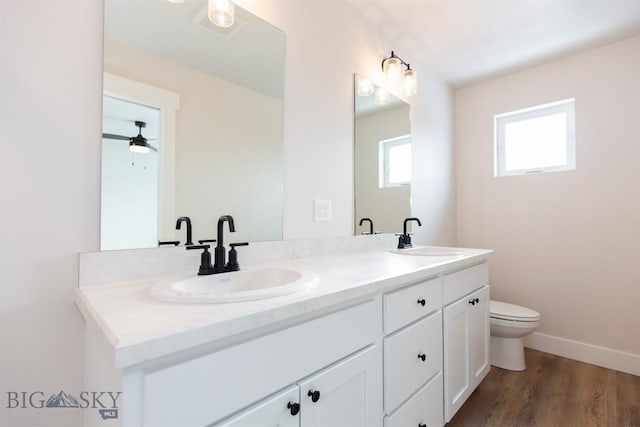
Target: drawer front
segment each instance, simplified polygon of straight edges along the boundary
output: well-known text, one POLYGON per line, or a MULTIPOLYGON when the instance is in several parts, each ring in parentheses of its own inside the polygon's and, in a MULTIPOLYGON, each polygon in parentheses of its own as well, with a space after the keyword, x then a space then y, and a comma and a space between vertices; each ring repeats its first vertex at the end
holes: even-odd
POLYGON ((397 330, 411 323, 424 316, 441 308, 441 278, 435 278, 384 295, 384 333, 388 334, 397 330))
POLYGON ((208 425, 289 385, 309 374, 333 363, 375 341, 378 320, 375 301, 370 301, 353 307, 340 311, 179 364, 145 375, 142 382, 143 426, 178 425, 183 426, 208 425))
POLYGON ((443 414, 443 398, 442 394, 443 380, 442 373, 440 373, 422 388, 408 401, 399 408, 394 414, 385 417, 384 424, 385 427, 416 427, 420 425, 425 425, 429 427, 440 427, 444 425, 443 414))
POLYGON ((384 339, 384 405, 385 413, 390 413, 400 404, 438 372, 442 370, 442 319, 441 310, 413 325, 391 336, 384 339))
POLYGON ((443 276, 443 304, 446 305, 470 293, 476 289, 480 288, 488 284, 489 280, 488 264, 486 262, 481 264, 443 276))

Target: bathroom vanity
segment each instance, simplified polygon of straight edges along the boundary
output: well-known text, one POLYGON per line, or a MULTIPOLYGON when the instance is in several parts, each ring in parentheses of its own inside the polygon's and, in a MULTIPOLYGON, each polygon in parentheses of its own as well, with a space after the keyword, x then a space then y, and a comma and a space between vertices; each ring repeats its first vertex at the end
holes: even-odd
POLYGON ((162 426, 245 426, 270 425, 293 426, 441 426, 448 421, 489 370, 488 258, 490 250, 460 249, 459 255, 404 255, 381 247, 333 255, 311 256, 247 266, 247 271, 263 267, 297 269, 316 274, 314 285, 296 293, 266 299, 220 304, 183 304, 160 301, 149 296, 149 290, 165 277, 80 286, 75 300, 86 320, 86 346, 85 389, 121 392, 108 424, 98 411, 85 410, 85 425, 162 426))

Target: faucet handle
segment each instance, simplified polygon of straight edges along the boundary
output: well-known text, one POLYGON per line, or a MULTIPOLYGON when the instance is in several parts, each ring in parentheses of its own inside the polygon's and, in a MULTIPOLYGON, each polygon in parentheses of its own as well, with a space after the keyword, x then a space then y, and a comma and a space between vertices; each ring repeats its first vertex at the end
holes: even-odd
POLYGON ((205 243, 212 243, 216 242, 216 239, 201 239, 203 240, 198 240, 198 241, 201 245, 205 243))
POLYGON ((201 261, 198 273, 198 275, 209 275, 214 273, 214 269, 211 263, 211 255, 209 251, 210 245, 194 245, 186 246, 186 250, 203 249, 201 256, 201 261))
POLYGON ((229 254, 229 259, 225 269, 228 271, 237 271, 241 269, 238 262, 236 247, 239 246, 247 246, 250 244, 247 242, 243 242, 241 243, 232 243, 229 245, 231 249, 228 254, 229 254))
POLYGON ((180 242, 178 241, 158 241, 158 246, 167 245, 171 245, 178 246, 180 242))

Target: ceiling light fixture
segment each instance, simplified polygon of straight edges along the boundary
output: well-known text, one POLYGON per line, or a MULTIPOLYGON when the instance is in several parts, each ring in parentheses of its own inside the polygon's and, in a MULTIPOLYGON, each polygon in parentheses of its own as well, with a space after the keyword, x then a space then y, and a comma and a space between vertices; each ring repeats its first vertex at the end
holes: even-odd
POLYGON ((235 7, 234 3, 229 0, 208 0, 208 17, 211 22, 216 25, 223 28, 231 27, 234 23, 235 19, 234 13, 235 7))
POLYGON ((391 56, 382 60, 382 69, 388 84, 391 89, 399 92, 401 88, 405 96, 412 96, 416 94, 417 90, 417 78, 415 70, 411 69, 409 64, 407 63, 399 57, 395 55, 394 51, 391 51, 391 56))

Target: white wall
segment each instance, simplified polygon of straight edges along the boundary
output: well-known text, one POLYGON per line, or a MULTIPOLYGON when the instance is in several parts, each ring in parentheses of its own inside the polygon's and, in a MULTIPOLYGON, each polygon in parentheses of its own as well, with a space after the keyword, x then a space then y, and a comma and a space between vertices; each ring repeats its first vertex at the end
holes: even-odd
POLYGON ((458 244, 496 249, 490 267, 492 298, 535 308, 542 314, 541 326, 528 344, 534 347, 640 374, 640 284, 639 267, 640 245, 640 127, 638 121, 640 106, 640 38, 633 38, 461 89, 456 92, 456 142, 458 173, 458 244), (571 97, 575 97, 577 165, 576 171, 498 178, 493 178, 493 115, 571 97))
MULTIPOLYGON (((0 398, 8 391, 77 391, 82 385, 82 319, 73 303, 73 292, 78 283, 77 253, 99 249, 99 206, 102 52, 102 2, 98 0, 1 0, 0 5, 2 60, 0 64, 1 111, 0 194, 0 398)), ((349 236, 353 230, 353 97, 353 72, 369 77, 379 73, 380 60, 393 46, 376 46, 376 36, 351 7, 338 2, 288 0, 257 1, 249 8, 286 32, 287 39, 285 90, 284 238, 331 236, 349 236), (333 201, 333 221, 324 223, 312 222, 312 198, 325 198, 333 201)), ((450 91, 445 84, 431 78, 416 65, 420 73, 419 93, 412 101, 414 157, 417 184, 411 187, 417 212, 424 224, 416 238, 434 243, 453 243, 455 236, 455 214, 451 136, 450 91)), ((82 414, 76 410, 8 410, 2 401, 0 416, 3 425, 78 425, 82 414)))
POLYGON ((82 349, 83 325, 81 317, 73 302, 73 293, 78 281, 78 252, 97 250, 99 236, 101 93, 101 34, 102 20, 100 3, 82 0, 1 0, 0 8, 0 210, 0 424, 8 426, 79 425, 81 413, 73 410, 49 410, 7 409, 6 391, 76 392, 81 386, 83 358, 82 349))

